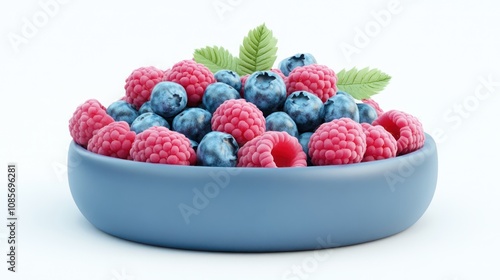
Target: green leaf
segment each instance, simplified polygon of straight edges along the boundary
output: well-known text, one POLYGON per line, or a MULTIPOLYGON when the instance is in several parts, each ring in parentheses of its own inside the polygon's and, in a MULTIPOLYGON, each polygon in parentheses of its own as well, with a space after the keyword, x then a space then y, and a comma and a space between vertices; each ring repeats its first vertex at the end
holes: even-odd
POLYGON ((387 85, 392 77, 377 69, 370 69, 367 67, 357 71, 357 68, 353 68, 347 71, 344 69, 337 73, 337 86, 338 90, 347 92, 348 93, 358 100, 370 98, 371 96, 376 94, 383 90, 387 85))
POLYGON ((277 57, 276 55, 277 51, 277 39, 273 35, 272 31, 263 24, 248 32, 250 33, 244 38, 243 43, 240 47, 240 51, 238 61, 238 74, 243 75, 252 73, 256 71, 269 70, 273 65, 277 57))
POLYGON ((195 61, 204 65, 213 73, 224 69, 231 70, 237 72, 238 68, 237 59, 227 50, 222 47, 216 47, 218 46, 211 47, 207 47, 199 49, 196 49, 193 55, 195 61))

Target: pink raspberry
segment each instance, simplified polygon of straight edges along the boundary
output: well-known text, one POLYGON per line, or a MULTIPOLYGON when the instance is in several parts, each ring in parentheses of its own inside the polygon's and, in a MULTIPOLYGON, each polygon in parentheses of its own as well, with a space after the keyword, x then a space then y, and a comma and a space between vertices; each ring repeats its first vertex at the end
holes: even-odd
POLYGON ((286 132, 282 131, 268 131, 263 134, 254 138, 245 144, 238 152, 238 167, 303 167, 307 166, 307 156, 303 150, 297 138, 292 136, 286 132))
POLYGON ((181 84, 185 88, 188 98, 188 106, 194 107, 200 104, 204 93, 208 85, 216 82, 214 76, 210 70, 205 66, 192 60, 184 60, 177 63, 168 71, 166 76, 162 80, 175 82, 181 84))
POLYGON ((137 110, 141 107, 143 103, 144 103, 150 99, 151 92, 155 85, 161 81, 163 77, 163 71, 152 66, 148 67, 142 67, 134 70, 126 80, 125 88, 126 92, 126 101, 131 104, 135 106, 137 110))
POLYGON ((131 131, 127 122, 120 121, 118 122, 113 122, 98 130, 94 136, 89 140, 87 149, 92 152, 107 156, 125 159, 129 158, 131 148, 136 136, 135 132, 131 131))
POLYGON ((366 145, 367 147, 362 160, 364 162, 385 159, 397 156, 396 155, 397 149, 397 143, 394 137, 387 131, 383 127, 379 125, 374 126, 367 123, 362 123, 363 130, 366 136, 366 145))
POLYGON ((243 99, 230 99, 232 100, 227 100, 219 106, 213 114, 211 122, 212 130, 228 133, 232 135, 240 146, 258 136, 263 134, 266 128, 265 123, 265 119, 262 112, 253 104, 243 99))
POLYGON ((370 98, 371 99, 363 99, 361 100, 362 102, 371 106, 374 108, 378 116, 382 115, 384 112, 376 101, 370 98))
POLYGON ((106 113, 106 108, 102 105, 98 101, 94 99, 90 99, 81 105, 77 107, 73 115, 69 121, 69 126, 70 134, 75 142, 81 146, 86 147, 89 141, 97 130, 113 122, 113 118, 106 113))
POLYGON ((245 84, 247 80, 250 75, 251 74, 247 74, 245 75, 240 77, 241 82, 242 86, 240 91, 240 95, 243 99, 244 97, 244 90, 245 84))
POLYGON ((366 136, 361 125, 350 118, 333 119, 331 122, 324 123, 312 134, 308 145, 311 162, 315 165, 338 165, 343 164, 356 163, 361 161, 366 150, 366 136))
POLYGON ((335 95, 337 91, 336 83, 337 81, 337 77, 334 71, 326 66, 317 64, 311 64, 293 69, 290 73, 286 81, 287 91, 288 95, 296 91, 305 91, 310 92, 319 97, 324 103, 331 97, 335 95))
POLYGON ((384 113, 375 120, 372 124, 375 125, 382 125, 387 131, 393 135, 397 142, 397 155, 401 155, 409 153, 419 149, 424 145, 425 140, 425 136, 422 125, 416 117, 401 111, 395 110, 391 110, 384 113))
POLYGON ((194 165, 196 161, 196 154, 191 145, 189 139, 182 134, 168 129, 169 128, 158 126, 153 126, 136 135, 135 140, 130 151, 131 157, 134 161, 179 165, 194 165))

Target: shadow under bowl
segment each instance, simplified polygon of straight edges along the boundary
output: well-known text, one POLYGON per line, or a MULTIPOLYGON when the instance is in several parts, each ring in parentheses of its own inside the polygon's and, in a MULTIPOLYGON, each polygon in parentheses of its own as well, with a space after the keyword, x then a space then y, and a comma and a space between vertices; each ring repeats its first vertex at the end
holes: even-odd
POLYGON ((424 213, 432 200, 437 182, 438 166, 436 144, 430 135, 426 134, 426 142, 422 148, 412 153, 385 160, 338 166, 324 166, 301 168, 231 168, 153 164, 113 158, 92 153, 73 142, 69 146, 68 169, 69 184, 73 198, 80 211, 89 222, 102 231, 117 237, 141 243, 174 248, 214 251, 259 252, 310 250, 343 246, 367 242, 396 234, 413 225, 424 213))

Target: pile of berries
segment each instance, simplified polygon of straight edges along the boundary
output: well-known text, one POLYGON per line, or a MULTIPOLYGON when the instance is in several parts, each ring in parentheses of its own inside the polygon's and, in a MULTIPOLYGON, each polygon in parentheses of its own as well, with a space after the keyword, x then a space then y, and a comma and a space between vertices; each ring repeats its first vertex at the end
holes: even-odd
POLYGON ((166 71, 151 67, 142 67, 133 71, 126 80, 124 97, 106 107, 93 98, 78 107, 69 122, 70 134, 76 143, 94 153, 129 160, 155 163, 228 167, 294 167, 347 164, 385 159, 413 152, 423 146, 425 137, 421 123, 413 116, 397 110, 383 112, 373 99, 356 101, 349 93, 336 90, 337 75, 327 66, 317 64, 313 55, 305 53, 292 56, 281 61, 278 68, 265 71, 258 71, 242 77, 230 70, 221 70, 213 74, 207 67, 192 60, 182 60, 166 71))

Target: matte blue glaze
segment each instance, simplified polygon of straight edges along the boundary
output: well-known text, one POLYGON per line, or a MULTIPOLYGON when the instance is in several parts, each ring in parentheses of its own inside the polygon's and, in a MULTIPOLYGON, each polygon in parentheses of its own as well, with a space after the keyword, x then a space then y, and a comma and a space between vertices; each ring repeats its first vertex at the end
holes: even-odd
POLYGON ((83 215, 97 228, 114 236, 138 242, 167 247, 200 250, 253 252, 308 250, 349 245, 380 239, 400 232, 411 226, 422 216, 432 199, 437 181, 438 167, 435 141, 427 134, 427 139, 423 148, 413 153, 386 160, 340 166, 271 169, 174 166, 134 162, 107 157, 91 153, 72 142, 69 147, 68 170, 69 185, 75 202, 83 215), (196 214, 182 216, 179 206, 184 209, 192 208, 196 214))

